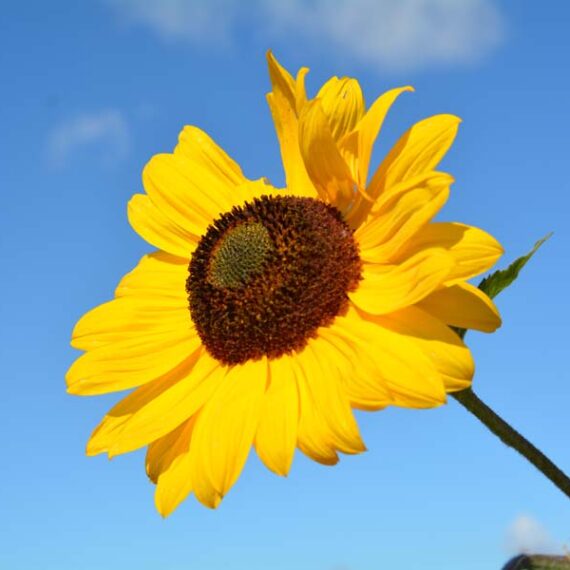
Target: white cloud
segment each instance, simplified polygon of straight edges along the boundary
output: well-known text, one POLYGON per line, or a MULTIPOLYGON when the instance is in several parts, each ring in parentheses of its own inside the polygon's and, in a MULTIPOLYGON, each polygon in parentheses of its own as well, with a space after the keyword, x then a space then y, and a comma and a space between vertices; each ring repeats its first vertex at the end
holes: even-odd
POLYGON ((507 529, 506 538, 506 546, 509 552, 516 554, 562 554, 562 545, 552 538, 548 532, 540 523, 530 516, 526 515, 519 515, 507 529))
POLYGON ((387 69, 410 69, 438 63, 455 64, 475 61, 497 46, 502 36, 501 18, 494 4, 487 0, 336 0, 333 9, 330 1, 318 0, 308 4, 302 0, 291 0, 283 3, 269 2, 279 23, 291 29, 300 25, 306 37, 313 35, 315 41, 328 41, 340 50, 365 62, 387 69))
POLYGON ((281 37, 295 42, 300 36, 317 49, 354 58, 367 64, 383 69, 406 70, 438 64, 462 64, 476 61, 488 54, 500 44, 504 35, 504 24, 495 0, 251 0, 247 2, 240 0, 121 0, 104 0, 124 19, 133 23, 144 24, 164 39, 193 41, 199 43, 233 43, 238 24, 250 20, 251 32, 267 42, 281 37))
POLYGON ((122 113, 114 109, 109 109, 94 113, 78 115, 63 122, 55 127, 48 136, 47 145, 48 158, 51 165, 59 167, 64 166, 76 150, 82 147, 98 147, 98 153, 106 162, 112 162, 125 157, 128 153, 130 145, 130 135, 127 122, 122 113))
POLYGON ((136 24, 142 24, 148 26, 164 40, 186 40, 209 43, 218 42, 226 42, 231 38, 233 26, 240 7, 240 2, 235 0, 103 0, 108 4, 112 6, 125 21, 136 24))

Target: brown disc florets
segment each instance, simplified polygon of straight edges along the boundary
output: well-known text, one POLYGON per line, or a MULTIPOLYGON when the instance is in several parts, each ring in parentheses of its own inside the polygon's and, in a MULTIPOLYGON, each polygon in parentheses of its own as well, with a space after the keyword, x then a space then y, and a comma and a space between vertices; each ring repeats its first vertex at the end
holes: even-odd
POLYGON ((237 364, 267 356, 271 359, 303 348, 319 327, 330 325, 335 317, 346 310, 348 301, 347 293, 356 288, 361 275, 361 262, 353 233, 337 209, 316 199, 287 196, 277 197, 264 196, 222 215, 206 231, 191 259, 187 284, 191 316, 203 343, 212 356, 226 364, 237 364))

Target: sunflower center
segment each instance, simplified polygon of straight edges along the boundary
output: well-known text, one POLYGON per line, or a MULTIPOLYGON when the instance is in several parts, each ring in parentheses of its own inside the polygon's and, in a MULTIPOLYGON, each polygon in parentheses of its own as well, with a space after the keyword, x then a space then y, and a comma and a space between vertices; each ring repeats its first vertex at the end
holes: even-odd
POLYGON ((288 196, 264 197, 234 208, 216 219, 203 236, 191 259, 186 287, 189 296, 190 314, 203 343, 212 356, 226 364, 237 364, 263 357, 276 358, 303 348, 319 327, 331 325, 335 317, 346 310, 348 301, 347 293, 355 289, 361 276, 361 262, 353 233, 336 208, 314 199, 288 196))

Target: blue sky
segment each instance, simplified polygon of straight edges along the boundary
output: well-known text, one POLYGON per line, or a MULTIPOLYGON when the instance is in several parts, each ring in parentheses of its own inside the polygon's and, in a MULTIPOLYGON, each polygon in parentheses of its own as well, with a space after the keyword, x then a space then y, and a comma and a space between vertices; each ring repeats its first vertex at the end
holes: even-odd
POLYGON ((499 442, 453 401, 440 409, 422 412, 396 409, 358 416, 369 452, 327 469, 298 456, 287 480, 270 474, 253 454, 241 478, 218 511, 208 511, 191 498, 167 521, 156 514, 141 452, 112 460, 85 457, 83 449, 91 430, 117 396, 81 399, 65 393, 64 373, 77 354, 69 346, 70 331, 80 314, 111 297, 115 284, 150 248, 129 228, 125 203, 141 188, 140 171, 152 154, 171 150, 184 123, 204 127, 240 163, 249 177, 267 176, 276 184, 283 180, 277 144, 264 96, 269 88, 264 53, 270 47, 292 71, 305 64, 311 68, 308 85, 313 91, 331 74, 357 76, 369 101, 388 87, 411 83, 417 91, 398 100, 377 147, 376 161, 414 120, 440 112, 456 113, 464 119, 458 139, 443 166, 457 178, 451 198, 440 218, 482 226, 506 246, 505 264, 522 253, 549 230, 556 233, 527 268, 519 281, 498 300, 505 324, 495 335, 472 334, 467 338, 477 361, 475 388, 484 399, 568 471, 570 467, 568 403, 570 391, 567 361, 568 282, 570 275, 568 136, 570 129, 570 6, 565 2, 494 2, 490 0, 322 1, 142 1, 38 2, 5 3, 0 28, 2 152, 0 156, 2 278, 0 282, 3 395, 0 399, 0 424, 3 435, 0 540, 0 567, 15 570, 182 569, 367 570, 382 568, 461 570, 496 569, 518 548, 557 550, 570 543, 570 502, 542 476, 499 442))

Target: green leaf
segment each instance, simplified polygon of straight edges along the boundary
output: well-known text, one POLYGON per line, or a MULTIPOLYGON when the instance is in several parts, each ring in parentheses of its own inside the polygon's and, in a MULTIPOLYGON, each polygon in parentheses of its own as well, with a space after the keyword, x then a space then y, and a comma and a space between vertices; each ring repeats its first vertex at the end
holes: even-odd
MULTIPOLYGON (((517 259, 505 269, 496 271, 481 281, 478 287, 491 298, 495 297, 502 291, 511 285, 517 278, 521 270, 542 245, 552 236, 552 232, 535 243, 533 249, 527 254, 517 259)), ((467 331, 466 329, 452 327, 461 338, 464 338, 467 331)))
POLYGON ((478 287, 491 298, 495 297, 502 291, 511 285, 517 278, 521 270, 542 245, 553 235, 550 233, 538 241, 537 241, 532 250, 524 256, 520 257, 512 263, 506 269, 496 271, 482 280, 478 287))

